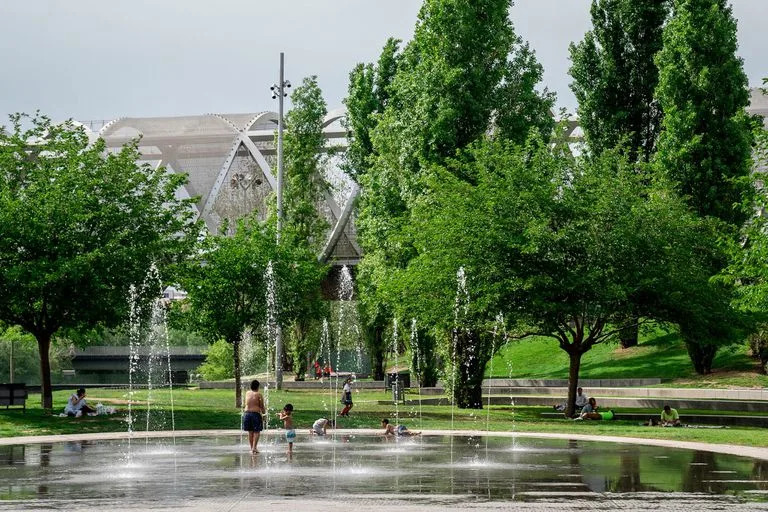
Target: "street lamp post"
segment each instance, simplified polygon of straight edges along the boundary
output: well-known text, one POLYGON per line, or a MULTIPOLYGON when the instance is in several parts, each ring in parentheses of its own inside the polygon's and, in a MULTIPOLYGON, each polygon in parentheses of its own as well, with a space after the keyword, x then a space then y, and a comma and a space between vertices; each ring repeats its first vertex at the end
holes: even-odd
MULTIPOLYGON (((277 98, 279 106, 278 119, 277 156, 278 161, 277 180, 277 228, 276 233, 277 241, 279 244, 284 214, 282 202, 283 190, 283 136, 284 98, 288 96, 285 89, 291 87, 290 81, 285 80, 284 75, 284 53, 280 52, 280 59, 279 82, 271 86, 272 96, 273 99, 277 98)), ((278 390, 282 389, 283 379, 282 356, 283 351, 282 334, 281 327, 278 322, 275 332, 275 365, 276 387, 278 390)))

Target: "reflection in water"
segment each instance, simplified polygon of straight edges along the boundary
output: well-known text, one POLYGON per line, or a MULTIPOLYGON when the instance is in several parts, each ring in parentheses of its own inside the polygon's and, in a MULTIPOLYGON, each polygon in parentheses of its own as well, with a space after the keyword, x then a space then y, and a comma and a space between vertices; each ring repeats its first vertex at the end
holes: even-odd
POLYGON ((765 489, 768 463, 733 456, 642 446, 562 440, 519 439, 520 447, 513 450, 509 438, 489 437, 487 442, 467 437, 407 439, 356 436, 325 440, 299 439, 295 446, 293 460, 288 460, 282 438, 268 437, 257 456, 243 451, 236 437, 178 439, 174 452, 138 451, 128 465, 120 456, 119 442, 107 441, 34 445, 25 447, 0 447, 0 509, 7 499, 91 499, 109 496, 127 506, 151 495, 167 505, 185 499, 244 493, 258 488, 261 496, 310 496, 317 499, 378 494, 441 504, 449 496, 452 502, 543 499, 555 496, 571 496, 600 501, 608 491, 613 501, 623 494, 706 493, 737 496, 741 500, 758 499, 759 494, 744 492, 765 489))
POLYGON ((713 472, 718 470, 717 455, 711 452, 698 451, 693 453, 692 459, 688 466, 688 470, 683 473, 682 490, 688 492, 722 493, 725 490, 723 486, 711 481, 713 472))
POLYGON ((757 486, 759 490, 768 490, 768 461, 764 460, 756 460, 753 462, 752 475, 752 479, 758 482, 757 486))
POLYGON ((26 446, 22 445, 10 445, 6 446, 0 446, 0 465, 6 465, 11 466, 25 462, 26 446))
POLYGON ((612 489, 613 492, 640 492, 649 490, 642 483, 640 477, 640 459, 637 455, 637 450, 633 447, 628 447, 620 452, 620 461, 619 476, 615 486, 612 489))

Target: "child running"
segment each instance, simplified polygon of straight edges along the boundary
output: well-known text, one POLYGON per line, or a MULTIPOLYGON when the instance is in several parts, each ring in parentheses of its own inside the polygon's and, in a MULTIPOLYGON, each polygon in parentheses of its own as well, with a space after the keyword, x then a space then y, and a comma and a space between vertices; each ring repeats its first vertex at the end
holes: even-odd
POLYGON ((258 380, 251 381, 251 390, 246 393, 245 402, 245 409, 243 417, 243 430, 248 432, 250 449, 252 453, 259 453, 257 447, 260 435, 263 428, 264 401, 259 389, 260 384, 258 380))
POLYGON ((335 421, 324 418, 320 418, 314 422, 312 427, 310 430, 310 435, 324 436, 327 435, 327 427, 335 428, 335 421))
POLYGON ((351 384, 352 380, 349 376, 345 381, 343 388, 343 395, 342 402, 345 406, 339 415, 349 417, 349 412, 353 406, 352 394, 351 389, 351 384))
POLYGON ((413 432, 408 430, 406 426, 402 425, 391 425, 389 419, 384 418, 381 422, 381 426, 385 429, 383 435, 389 436, 406 437, 420 435, 420 432, 413 432))
POLYGON ((286 441, 288 442, 288 455, 290 459, 292 456, 292 450, 296 435, 293 424, 292 414, 293 410, 293 405, 289 403, 285 405, 283 410, 279 413, 279 417, 284 423, 286 441))

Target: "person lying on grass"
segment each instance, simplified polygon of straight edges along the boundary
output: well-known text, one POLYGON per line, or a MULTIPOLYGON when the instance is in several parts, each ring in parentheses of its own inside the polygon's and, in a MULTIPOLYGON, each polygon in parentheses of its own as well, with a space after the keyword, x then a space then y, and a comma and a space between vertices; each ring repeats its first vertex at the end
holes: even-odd
POLYGON ((610 410, 603 412, 598 412, 598 406, 594 397, 590 397, 587 403, 582 410, 581 414, 573 420, 610 420, 614 418, 614 412, 610 410))

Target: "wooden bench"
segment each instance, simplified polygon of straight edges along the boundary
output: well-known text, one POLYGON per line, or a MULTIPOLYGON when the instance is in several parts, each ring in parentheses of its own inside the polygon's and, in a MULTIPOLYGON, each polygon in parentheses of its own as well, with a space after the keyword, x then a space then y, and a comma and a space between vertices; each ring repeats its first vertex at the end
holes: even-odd
POLYGON ((0 406, 5 405, 7 410, 11 406, 21 406, 25 412, 28 395, 27 389, 25 383, 0 383, 0 406))

